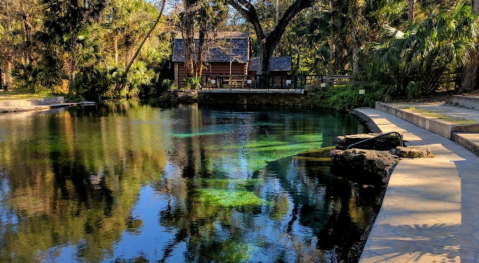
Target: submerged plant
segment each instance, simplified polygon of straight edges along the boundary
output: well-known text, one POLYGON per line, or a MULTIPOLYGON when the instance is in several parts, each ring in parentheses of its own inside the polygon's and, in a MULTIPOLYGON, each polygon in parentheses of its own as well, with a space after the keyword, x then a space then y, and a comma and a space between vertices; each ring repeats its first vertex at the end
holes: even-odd
POLYGON ((216 206, 223 207, 238 207, 259 206, 268 202, 256 196, 256 195, 248 191, 226 190, 211 189, 202 189, 198 190, 198 201, 203 202, 209 203, 216 206))

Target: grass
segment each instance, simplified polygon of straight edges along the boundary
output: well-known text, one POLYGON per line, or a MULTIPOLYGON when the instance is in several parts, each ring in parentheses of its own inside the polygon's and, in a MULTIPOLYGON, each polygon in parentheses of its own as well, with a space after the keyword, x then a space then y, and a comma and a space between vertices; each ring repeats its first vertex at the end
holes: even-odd
POLYGON ((35 99, 53 97, 62 96, 58 94, 48 93, 40 93, 36 94, 19 92, 20 91, 11 91, 5 92, 7 91, 3 91, 1 92, 0 93, 0 100, 18 100, 35 99))
POLYGON ((405 107, 402 109, 408 110, 426 115, 427 116, 432 117, 450 122, 460 125, 466 125, 475 124, 479 123, 475 120, 473 120, 462 118, 452 117, 447 115, 443 113, 437 113, 431 110, 417 109, 417 108, 413 106, 414 107, 405 107))

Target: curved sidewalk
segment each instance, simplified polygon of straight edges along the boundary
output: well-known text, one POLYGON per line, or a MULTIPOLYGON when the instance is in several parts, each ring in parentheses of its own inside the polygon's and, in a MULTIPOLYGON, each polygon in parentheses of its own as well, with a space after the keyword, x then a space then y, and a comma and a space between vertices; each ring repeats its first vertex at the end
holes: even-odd
POLYGON ((479 262, 479 157, 452 141, 423 129, 389 114, 374 109, 356 109, 372 120, 382 132, 397 131, 403 134, 408 146, 426 146, 434 153, 435 158, 429 159, 404 159, 398 164, 393 173, 386 192, 382 206, 364 249, 360 262, 479 262))

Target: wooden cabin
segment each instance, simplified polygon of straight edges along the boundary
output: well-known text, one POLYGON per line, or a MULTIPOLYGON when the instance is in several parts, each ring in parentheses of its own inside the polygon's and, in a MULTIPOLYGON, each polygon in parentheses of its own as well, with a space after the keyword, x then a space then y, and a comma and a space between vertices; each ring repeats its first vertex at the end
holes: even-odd
MULTIPOLYGON (((230 75, 230 62, 231 64, 231 75, 247 75, 248 63, 250 55, 250 34, 243 32, 222 32, 215 35, 217 36, 207 39, 206 49, 203 54, 204 62, 203 75, 230 75)), ((174 69, 175 85, 178 87, 184 87, 186 78, 190 77, 185 66, 185 48, 184 41, 180 33, 174 41, 172 61, 174 64, 174 69)), ((198 57, 198 37, 195 33, 196 61, 198 57)))
MULTIPOLYGON (((268 84, 270 88, 285 88, 291 86, 292 82, 292 76, 287 76, 291 70, 292 62, 292 58, 288 56, 289 57, 272 57, 270 61, 270 71, 268 79, 269 79, 268 84)), ((250 59, 248 69, 248 79, 254 79, 254 75, 255 77, 259 68, 259 57, 254 57, 250 59)))
MULTIPOLYGON (((291 71, 292 63, 292 59, 289 55, 285 57, 272 57, 270 61, 270 75, 286 75, 291 71)), ((257 75, 257 73, 259 66, 259 57, 254 57, 250 59, 248 69, 248 75, 257 75)))
MULTIPOLYGON (((259 64, 259 57, 250 58, 251 50, 251 41, 249 33, 241 32, 220 32, 206 40, 206 47, 203 54, 204 62, 202 76, 208 75, 208 79, 215 79, 216 86, 245 87, 247 79, 251 79, 247 75, 256 76, 259 64), (233 77, 229 78, 230 72, 233 77)), ((185 48, 184 41, 181 34, 178 34, 173 43, 173 52, 172 61, 174 64, 174 77, 176 87, 185 87, 185 79, 193 76, 189 76, 185 64, 185 48)), ((291 57, 287 57, 275 57, 271 58, 270 69, 270 75, 279 76, 272 79, 274 86, 286 86, 286 74, 291 71, 291 57)), ((198 57, 198 36, 195 34, 195 61, 198 57)))

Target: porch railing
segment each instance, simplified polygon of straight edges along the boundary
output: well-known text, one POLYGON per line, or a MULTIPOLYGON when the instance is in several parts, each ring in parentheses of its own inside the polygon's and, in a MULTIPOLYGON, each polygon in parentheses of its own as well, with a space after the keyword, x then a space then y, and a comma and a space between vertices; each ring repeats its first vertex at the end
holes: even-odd
POLYGON ((202 76, 202 89, 219 89, 223 88, 228 89, 307 89, 310 87, 320 86, 324 81, 324 76, 320 75, 209 75, 207 74, 202 76))

